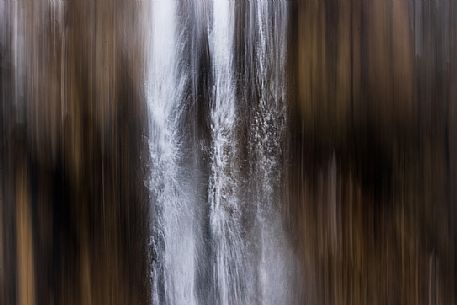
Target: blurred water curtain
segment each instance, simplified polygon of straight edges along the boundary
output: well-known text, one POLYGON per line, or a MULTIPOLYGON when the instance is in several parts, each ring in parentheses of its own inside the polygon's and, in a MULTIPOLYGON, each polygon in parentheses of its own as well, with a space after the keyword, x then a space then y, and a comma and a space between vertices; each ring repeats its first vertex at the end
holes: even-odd
POLYGON ((138 0, 0 0, 0 304, 12 305, 103 304, 211 305, 391 304, 432 305, 457 304, 457 2, 453 0, 138 0))

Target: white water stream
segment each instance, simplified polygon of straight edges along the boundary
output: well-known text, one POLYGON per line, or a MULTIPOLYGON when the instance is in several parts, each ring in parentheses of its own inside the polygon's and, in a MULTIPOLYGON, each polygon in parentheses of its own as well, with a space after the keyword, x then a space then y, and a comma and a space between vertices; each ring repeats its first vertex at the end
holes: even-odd
POLYGON ((284 129, 286 122, 286 78, 285 74, 288 1, 252 1, 244 7, 250 14, 237 14, 238 2, 225 0, 189 1, 161 0, 152 2, 147 12, 146 77, 146 96, 149 112, 150 186, 152 211, 151 220, 152 304, 182 305, 203 304, 212 305, 291 304, 286 290, 292 286, 290 274, 294 262, 283 227, 281 215, 284 129), (207 143, 195 151, 189 151, 189 146, 184 144, 194 140, 187 131, 184 118, 191 107, 189 100, 200 105, 208 122, 207 143), (253 52, 246 63, 255 72, 250 83, 256 88, 250 88, 240 80, 240 68, 237 64, 237 18, 245 18, 250 30, 246 32, 245 45, 251 45, 244 52, 253 52), (206 95, 189 97, 195 91, 188 89, 197 83, 195 75, 204 71, 209 74, 206 95), (187 59, 192 45, 194 50, 207 50, 205 65, 191 68, 187 59), (244 113, 239 106, 240 95, 253 89, 259 99, 249 101, 251 114, 244 113), (199 173, 185 161, 189 154, 208 155, 199 173), (239 137, 242 121, 249 140, 247 155, 242 153, 242 142, 239 137), (192 32, 205 33, 206 39, 193 40, 192 32), (207 174, 203 179, 201 173, 206 169, 207 174), (253 222, 247 226, 246 219, 253 222), (198 188, 202 184, 207 187, 198 188))

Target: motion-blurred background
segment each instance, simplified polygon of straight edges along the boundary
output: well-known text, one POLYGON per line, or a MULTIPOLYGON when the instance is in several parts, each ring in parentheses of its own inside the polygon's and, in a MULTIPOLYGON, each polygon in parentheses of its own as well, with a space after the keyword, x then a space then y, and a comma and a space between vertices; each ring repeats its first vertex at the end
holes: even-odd
MULTIPOLYGON (((457 179, 457 1, 450 0, 299 0, 295 1, 271 1, 271 29, 272 46, 285 48, 284 81, 279 83, 285 91, 285 130, 281 146, 280 213, 284 235, 295 262, 295 273, 285 278, 291 283, 286 304, 380 304, 457 304, 457 179), (287 14, 276 15, 276 2, 287 2, 287 14), (281 19, 288 29, 277 35, 281 19)), ((154 264, 157 254, 150 242, 154 224, 154 200, 147 180, 158 173, 150 154, 151 120, 146 91, 150 1, 96 0, 0 0, 0 186, 0 305, 69 304, 154 304, 154 264)), ((212 1, 176 1, 182 35, 189 35, 184 67, 198 66, 184 91, 190 104, 179 130, 191 129, 195 158, 199 168, 211 158, 211 101, 211 81, 217 78, 217 67, 212 69, 211 35, 201 34, 194 25, 205 11, 198 6, 212 1)), ((261 70, 250 66, 248 49, 253 17, 257 1, 233 1, 233 50, 234 82, 244 80, 261 70)), ((243 96, 241 109, 248 111, 262 100, 258 82, 245 83, 250 94, 236 91, 235 96, 243 96)), ((249 165, 254 155, 242 150, 238 170, 250 176, 249 165)), ((249 142, 247 118, 236 131, 240 143, 249 142)), ((197 290, 201 305, 206 294, 203 284, 197 290)), ((209 167, 199 180, 211 175, 209 167)), ((260 43, 252 48, 260 51, 260 43)))

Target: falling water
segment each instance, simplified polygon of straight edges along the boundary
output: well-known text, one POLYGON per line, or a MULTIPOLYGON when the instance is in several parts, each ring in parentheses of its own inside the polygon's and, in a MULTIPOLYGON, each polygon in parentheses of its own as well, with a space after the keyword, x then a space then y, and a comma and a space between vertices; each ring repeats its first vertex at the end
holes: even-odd
MULTIPOLYGON (((190 4, 164 0, 152 1, 147 30, 150 36, 150 44, 147 48, 148 57, 146 91, 149 109, 151 169, 150 180, 153 228, 151 242, 153 304, 289 304, 286 289, 292 285, 289 274, 293 260, 282 225, 281 208, 284 153, 281 148, 285 140, 286 109, 285 102, 287 85, 285 77, 287 24, 287 1, 256 1, 246 4, 245 22, 250 25, 244 43, 247 67, 240 69, 235 52, 240 48, 237 44, 237 6, 235 1, 215 0, 190 4), (186 129, 183 117, 189 116, 189 101, 209 106, 206 115, 209 128, 206 144, 190 146, 184 144, 195 140, 186 129), (207 95, 195 95, 196 76, 205 68, 210 74, 207 95), (201 180, 203 170, 187 163, 186 155, 206 155, 207 176, 201 180), (186 56, 190 53, 197 57, 206 55, 194 53, 205 49, 204 42, 208 45, 204 67, 189 63, 186 56), (244 129, 250 144, 245 155, 240 137, 244 129), (240 104, 242 100, 247 100, 249 113, 244 113, 240 104), (194 32, 207 34, 206 39, 195 40, 194 32), (206 195, 203 188, 194 187, 200 182, 206 185, 206 195), (240 76, 238 70, 253 72, 240 76), (186 178, 195 176, 193 183, 186 178), (189 18, 197 12, 198 18, 189 18)), ((189 61, 195 63, 195 57, 189 61)))
POLYGON ((153 210, 152 257, 153 304, 196 304, 194 296, 194 282, 195 265, 192 206, 193 202, 186 188, 181 172, 181 143, 180 122, 184 105, 184 91, 187 80, 187 72, 182 64, 183 49, 185 43, 180 32, 177 10, 177 1, 153 1, 151 7, 151 43, 148 56, 148 69, 146 89, 149 111, 150 137, 149 146, 152 164, 150 186, 152 194, 153 210))
POLYGON ((226 305, 231 304, 246 304, 243 294, 246 283, 245 270, 243 266, 244 249, 240 234, 240 219, 241 213, 238 195, 238 182, 236 167, 237 145, 234 133, 235 123, 235 100, 233 52, 234 48, 234 2, 214 0, 212 10, 212 27, 210 33, 210 54, 212 58, 212 68, 214 80, 211 104, 211 133, 212 139, 211 162, 211 174, 209 182, 209 192, 208 196, 211 211, 210 216, 212 239, 214 250, 213 283, 215 287, 214 301, 218 304, 226 305))
POLYGON ((257 207, 257 224, 259 228, 259 243, 260 253, 259 264, 260 298, 262 304, 287 304, 291 294, 289 290, 291 284, 288 280, 293 266, 289 265, 293 263, 287 240, 282 224, 280 211, 282 198, 281 189, 283 175, 282 162, 284 154, 286 113, 286 77, 284 73, 286 63, 287 1, 274 2, 266 0, 258 0, 250 16, 254 16, 253 32, 250 36, 255 38, 256 43, 254 61, 255 77, 259 98, 258 104, 253 107, 253 120, 250 126, 250 159, 256 160, 251 166, 251 177, 256 177, 252 184, 254 202, 257 207))

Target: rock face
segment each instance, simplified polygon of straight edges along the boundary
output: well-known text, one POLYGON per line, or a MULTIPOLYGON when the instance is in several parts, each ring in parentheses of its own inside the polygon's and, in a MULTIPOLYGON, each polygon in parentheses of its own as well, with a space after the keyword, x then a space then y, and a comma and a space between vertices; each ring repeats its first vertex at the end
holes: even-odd
POLYGON ((148 195, 144 183, 146 170, 144 166, 146 121, 144 115, 145 106, 137 84, 141 84, 140 45, 125 35, 139 27, 134 18, 138 13, 138 7, 118 1, 2 1, 1 75, 2 97, 2 168, 1 227, 2 236, 0 277, 1 283, 0 304, 149 304, 148 265, 148 195))

